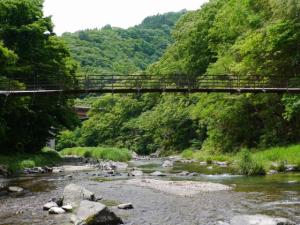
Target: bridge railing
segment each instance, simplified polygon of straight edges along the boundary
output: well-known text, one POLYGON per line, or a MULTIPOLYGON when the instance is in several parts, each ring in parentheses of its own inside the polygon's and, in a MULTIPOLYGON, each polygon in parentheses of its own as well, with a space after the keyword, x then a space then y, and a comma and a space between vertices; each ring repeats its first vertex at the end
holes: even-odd
POLYGON ((280 88, 282 89, 287 88, 300 87, 300 83, 297 77, 293 79, 275 76, 264 77, 256 75, 248 75, 242 76, 230 74, 223 75, 205 75, 198 77, 194 77, 186 75, 169 75, 165 76, 151 75, 85 75, 76 77, 76 81, 71 84, 64 79, 60 79, 56 77, 51 77, 47 76, 43 77, 39 76, 35 77, 31 77, 21 76, 10 79, 0 79, 0 91, 26 90, 30 91, 39 90, 88 91, 93 91, 100 90, 110 92, 121 90, 137 90, 156 90, 160 91, 169 90, 195 90, 204 89, 221 90, 232 89, 249 88, 247 89, 280 88))

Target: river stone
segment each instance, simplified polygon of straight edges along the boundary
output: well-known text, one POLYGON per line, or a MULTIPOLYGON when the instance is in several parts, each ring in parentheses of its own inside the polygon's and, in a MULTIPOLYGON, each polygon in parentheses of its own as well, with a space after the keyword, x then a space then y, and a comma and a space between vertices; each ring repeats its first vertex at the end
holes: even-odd
POLYGON ((285 218, 274 218, 269 216, 263 215, 240 215, 242 216, 237 216, 232 219, 230 224, 233 225, 296 225, 296 224, 289 220, 285 218))
POLYGON ((180 176, 188 176, 190 173, 187 171, 183 171, 178 174, 180 176))
POLYGON ((286 171, 289 172, 297 171, 297 165, 286 165, 285 168, 286 171))
POLYGON ((51 208, 50 208, 48 212, 50 213, 48 214, 64 214, 65 212, 66 211, 59 207, 53 207, 51 208))
POLYGON ((132 204, 133 203, 124 203, 126 204, 122 204, 118 205, 118 209, 122 209, 126 210, 129 209, 133 209, 134 208, 132 204))
POLYGON ((24 191, 24 189, 20 187, 10 186, 12 187, 8 187, 8 191, 10 192, 19 193, 24 191))
POLYGON ((163 172, 157 171, 152 173, 149 175, 154 176, 162 176, 160 177, 165 176, 167 175, 162 173, 163 172))
POLYGON ((61 206, 63 207, 61 208, 67 212, 72 212, 73 209, 72 205, 68 204, 68 205, 61 206))
POLYGON ((54 207, 58 207, 57 203, 53 202, 49 202, 47 203, 43 206, 43 210, 48 210, 54 207))
POLYGON ((95 194, 82 187, 78 185, 74 184, 69 184, 64 188, 63 197, 64 201, 64 205, 70 205, 74 208, 77 208, 79 205, 81 200, 89 200, 94 201, 95 199, 95 194))
POLYGON ((143 176, 143 172, 140 170, 134 170, 130 172, 129 175, 132 176, 143 176))
POLYGON ((72 219, 75 225, 114 225, 123 224, 122 220, 118 217, 112 212, 104 205, 100 203, 83 200, 81 202, 76 214, 72 219))
POLYGON ((167 160, 162 164, 162 167, 166 168, 169 167, 173 167, 174 164, 173 161, 167 160))

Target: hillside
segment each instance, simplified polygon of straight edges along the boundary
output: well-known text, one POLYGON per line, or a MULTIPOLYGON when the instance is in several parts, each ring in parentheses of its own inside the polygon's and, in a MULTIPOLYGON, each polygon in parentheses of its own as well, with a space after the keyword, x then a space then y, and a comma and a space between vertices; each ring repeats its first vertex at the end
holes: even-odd
POLYGON ((73 33, 66 33, 62 35, 70 50, 72 55, 81 65, 82 72, 87 72, 101 74, 109 74, 113 73, 124 74, 134 73, 146 69, 148 65, 158 60, 172 41, 171 33, 172 29, 177 21, 187 11, 183 11, 174 13, 172 12, 164 14, 148 17, 140 24, 134 27, 127 29, 116 28, 109 25, 106 26, 101 29, 95 29, 80 31, 73 33))

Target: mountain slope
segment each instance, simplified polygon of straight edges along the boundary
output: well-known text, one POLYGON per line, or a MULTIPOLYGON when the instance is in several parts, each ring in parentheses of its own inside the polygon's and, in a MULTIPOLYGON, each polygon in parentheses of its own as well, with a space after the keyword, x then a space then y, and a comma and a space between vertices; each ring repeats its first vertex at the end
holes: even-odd
POLYGON ((65 33, 62 36, 71 51, 72 55, 81 65, 82 72, 96 74, 128 74, 137 72, 146 69, 148 65, 156 61, 161 57, 165 50, 172 42, 171 31, 177 21, 187 11, 175 12, 177 13, 172 12, 160 15, 148 17, 139 25, 128 29, 115 28, 108 25, 100 29, 96 29, 80 31, 73 33, 65 33))

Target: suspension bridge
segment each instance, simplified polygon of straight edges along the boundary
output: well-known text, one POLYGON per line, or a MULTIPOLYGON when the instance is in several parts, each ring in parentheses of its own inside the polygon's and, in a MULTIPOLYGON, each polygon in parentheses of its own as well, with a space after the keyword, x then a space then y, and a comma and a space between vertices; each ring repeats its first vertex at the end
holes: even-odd
POLYGON ((289 93, 300 94, 300 79, 296 77, 284 77, 274 76, 262 77, 258 75, 250 75, 244 76, 228 74, 226 75, 207 75, 194 78, 186 75, 170 75, 166 76, 150 75, 88 75, 77 77, 71 82, 67 82, 66 80, 48 77, 39 77, 29 78, 13 78, 0 81, 0 96, 19 96, 42 95, 56 95, 60 94, 69 95, 76 95, 94 93, 183 93, 209 93, 213 92, 234 93, 289 93))

